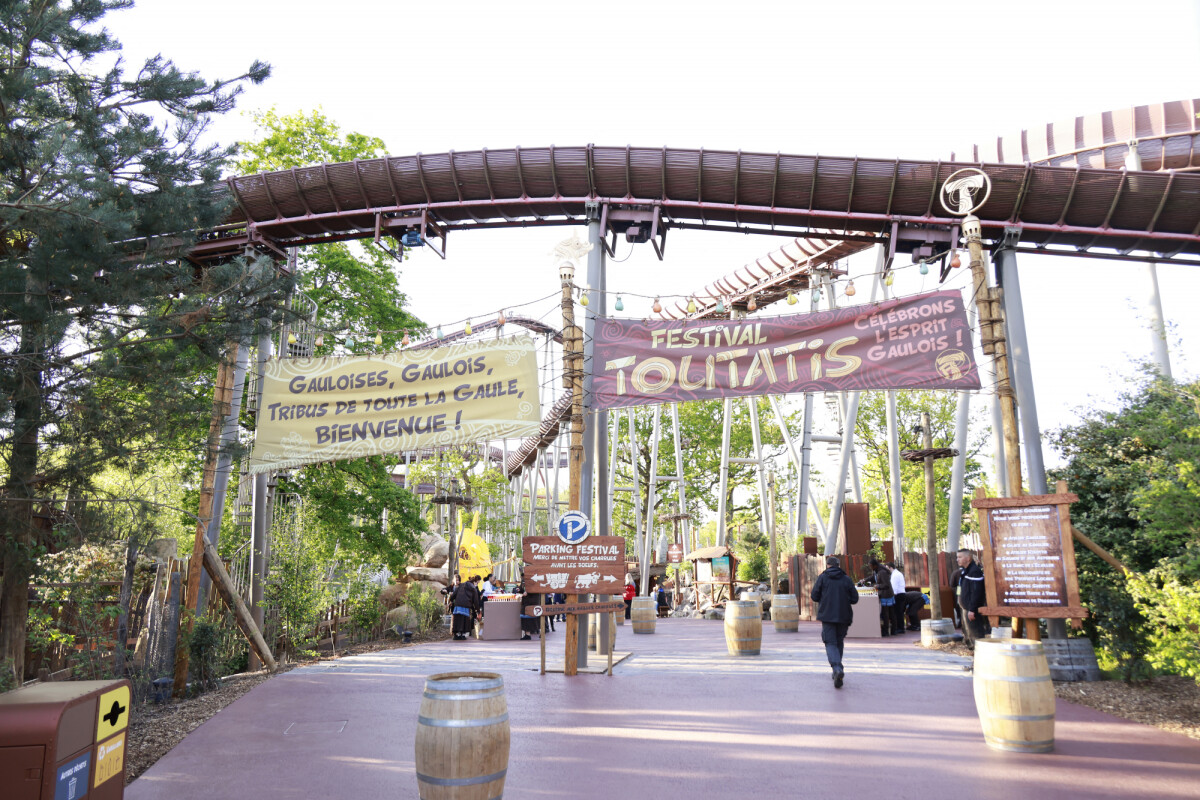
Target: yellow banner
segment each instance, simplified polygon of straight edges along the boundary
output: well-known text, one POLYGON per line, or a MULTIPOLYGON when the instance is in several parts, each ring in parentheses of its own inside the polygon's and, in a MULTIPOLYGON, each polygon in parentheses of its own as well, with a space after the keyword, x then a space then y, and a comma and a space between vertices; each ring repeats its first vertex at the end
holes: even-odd
POLYGON ((541 423, 535 342, 524 336, 484 342, 464 342, 441 348, 367 356, 272 360, 266 367, 257 430, 250 465, 251 473, 298 467, 305 464, 400 452, 406 450, 536 434, 541 423))

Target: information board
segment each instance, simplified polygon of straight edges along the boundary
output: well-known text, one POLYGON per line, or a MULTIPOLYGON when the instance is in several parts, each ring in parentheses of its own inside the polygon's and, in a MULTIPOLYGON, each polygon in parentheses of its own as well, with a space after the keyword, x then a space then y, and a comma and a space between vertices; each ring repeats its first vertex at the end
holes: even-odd
POLYGON ((987 606, 979 609, 997 624, 999 616, 1018 618, 1067 618, 1078 620, 1088 616, 1080 602, 1068 505, 1078 500, 1078 496, 1066 492, 1066 484, 1060 481, 1057 494, 991 498, 979 488, 971 505, 978 510, 981 533, 982 556, 987 606))
POLYGON ((987 510, 988 530, 991 543, 998 605, 1003 606, 1067 606, 1067 589, 1062 547, 1062 534, 1057 505, 1038 505, 1012 508, 995 508, 987 510))

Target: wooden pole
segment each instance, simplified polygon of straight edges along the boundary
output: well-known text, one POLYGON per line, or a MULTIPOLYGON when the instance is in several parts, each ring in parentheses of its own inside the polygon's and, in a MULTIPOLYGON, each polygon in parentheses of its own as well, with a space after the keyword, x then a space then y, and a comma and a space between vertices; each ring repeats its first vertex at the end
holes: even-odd
POLYGON ((974 295, 978 313, 982 346, 985 353, 992 355, 995 374, 995 389, 1000 403, 1006 467, 1010 496, 1021 496, 1022 489, 1020 446, 1015 397, 1011 382, 1000 302, 1002 295, 1000 288, 989 288, 985 270, 980 221, 973 213, 964 218, 963 229, 969 251, 974 295))
POLYGON ((775 476, 773 472, 767 476, 769 515, 768 521, 769 529, 769 555, 770 563, 769 567, 771 591, 772 595, 778 594, 777 544, 775 518, 775 476))
MULTIPOLYGON (((262 662, 272 671, 276 668, 276 663, 270 650, 231 578, 228 574, 215 547, 205 539, 203 543, 203 558, 204 566, 224 601, 234 613, 237 624, 262 662)), ((332 630, 333 646, 336 651, 339 610, 335 615, 332 630)))
MULTIPOLYGON (((995 374, 996 391, 1000 406, 1009 497, 1023 495, 1019 436, 1015 395, 1011 382, 1007 354, 1007 346, 1001 307, 1002 289, 988 287, 984 264, 980 219, 973 214, 968 214, 963 221, 963 232, 967 240, 976 303, 980 321, 981 341, 985 354, 992 354, 995 374)), ((1040 640, 1039 620, 1027 618, 1024 622, 1025 637, 1035 640, 1040 640)))
MULTIPOLYGON (((926 545, 927 565, 930 587, 930 602, 931 620, 937 621, 943 619, 943 610, 941 606, 940 583, 936 529, 936 520, 934 458, 931 454, 924 457, 926 508, 926 545)), ((926 451, 933 450, 933 444, 930 413, 922 412, 923 445, 926 451)))
MULTIPOLYGON (((572 292, 574 267, 565 263, 560 269, 562 294, 564 382, 571 393, 571 437, 569 467, 569 510, 581 510, 581 491, 584 451, 583 376, 581 345, 581 332, 575 322, 572 292)), ((566 624, 564 671, 565 676, 573 676, 578 673, 579 615, 568 614, 566 624)), ((567 603, 578 603, 579 596, 575 594, 567 596, 567 603)))
MULTIPOLYGON (((227 344, 227 351, 218 368, 205 463, 203 470, 198 514, 193 549, 189 563, 185 606, 191 613, 184 624, 190 632, 198 604, 201 572, 203 568, 205 535, 214 512, 213 505, 215 478, 222 428, 232 402, 233 374, 239 346, 235 340, 227 344)), ((176 655, 173 691, 176 696, 181 696, 186 688, 189 654, 183 644, 188 637, 179 637, 180 645, 176 655)))

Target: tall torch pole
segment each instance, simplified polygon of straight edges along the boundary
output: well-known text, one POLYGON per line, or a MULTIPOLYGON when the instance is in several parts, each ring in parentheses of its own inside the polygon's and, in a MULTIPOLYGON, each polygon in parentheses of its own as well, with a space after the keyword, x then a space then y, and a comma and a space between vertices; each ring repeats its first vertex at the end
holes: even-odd
MULTIPOLYGON (((565 259, 559 266, 562 293, 561 304, 563 323, 564 384, 571 394, 571 435, 569 469, 569 510, 581 510, 581 488, 584 451, 583 377, 581 330, 575 323, 572 292, 575 267, 571 261, 565 259)), ((569 613, 566 617, 566 633, 564 671, 565 676, 576 676, 578 669, 579 615, 569 613)), ((567 595, 567 603, 578 603, 578 594, 567 595)))
MULTIPOLYGON (((990 179, 980 169, 968 168, 952 174, 945 182, 940 196, 943 207, 955 214, 963 215, 962 230, 969 251, 975 301, 977 305, 983 351, 993 357, 996 384, 995 389, 1000 405, 1009 496, 1023 495, 1021 467, 1020 444, 1015 395, 1011 382, 1001 306, 1002 290, 998 287, 989 287, 984 266, 981 223, 974 211, 983 206, 990 192, 990 179), (954 208, 945 201, 950 197, 954 208), (978 201, 974 200, 978 193, 982 198, 978 201)), ((1025 619, 1025 638, 1040 640, 1039 622, 1035 619, 1025 619)))

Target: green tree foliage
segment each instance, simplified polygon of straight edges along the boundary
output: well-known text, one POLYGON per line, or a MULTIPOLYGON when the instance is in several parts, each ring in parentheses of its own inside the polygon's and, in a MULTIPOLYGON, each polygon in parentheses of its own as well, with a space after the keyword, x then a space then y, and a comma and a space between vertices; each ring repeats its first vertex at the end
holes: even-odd
POLYGON ((271 264, 238 260, 200 271, 180 255, 196 232, 225 221, 229 199, 215 187, 229 150, 199 143, 211 116, 231 110, 244 82, 265 80, 270 70, 259 62, 233 80, 209 82, 158 55, 130 74, 118 58, 119 44, 100 24, 107 11, 129 5, 122 0, 19 2, 0 3, 0 300, 0 455, 7 469, 3 509, 3 588, 0 594, 0 654, 21 670, 29 577, 36 568, 37 534, 31 524, 34 503, 90 492, 90 479, 116 460, 148 468, 164 449, 178 448, 183 440, 170 432, 207 417, 212 388, 194 377, 202 366, 208 375, 225 342, 253 334, 253 320, 270 315, 273 298, 284 296, 271 264))
POLYGON ((1123 396, 1117 411, 1091 410, 1080 424, 1054 432, 1054 444, 1066 460, 1066 466, 1056 473, 1080 499, 1071 509, 1072 523, 1137 574, 1130 581, 1089 551, 1076 550, 1081 595, 1091 614, 1084 627, 1128 679, 1146 674, 1151 667, 1195 676, 1200 673, 1200 636, 1196 629, 1200 592, 1200 442, 1199 383, 1181 386, 1153 375, 1123 396))
MULTIPOLYGON (((883 539, 891 541, 893 526, 885 392, 866 392, 861 395, 855 434, 857 447, 864 456, 862 463, 864 499, 870 503, 872 519, 888 526, 876 534, 883 539)), ((957 393, 922 391, 897 391, 897 423, 901 449, 923 449, 922 435, 913 432, 921 423, 921 412, 930 412, 934 448, 954 448, 957 393)), ((901 461, 900 465, 906 548, 923 550, 926 533, 926 515, 924 463, 901 461)), ((934 462, 936 516, 939 521, 939 536, 944 537, 951 503, 950 490, 953 459, 939 459, 934 462)), ((975 425, 969 433, 964 487, 982 485, 984 477, 978 455, 986 444, 989 428, 975 425)), ((970 491, 964 491, 963 497, 954 500, 962 504, 962 528, 965 533, 976 528, 976 518, 970 507, 970 491)))
POLYGON ((424 527, 417 497, 392 481, 390 468, 382 457, 375 456, 347 461, 309 465, 281 485, 281 490, 295 490, 304 500, 308 508, 306 519, 309 534, 319 537, 321 553, 330 561, 336 557, 341 568, 385 564, 394 573, 402 574, 410 556, 416 553, 419 547, 417 535, 424 527))
MULTIPOLYGON (((413 335, 425 329, 425 324, 404 309, 406 298, 399 288, 397 264, 392 256, 374 245, 338 242, 303 248, 299 253, 298 279, 301 289, 319 305, 319 327, 359 341, 372 341, 378 332, 385 348, 398 348, 406 329, 413 335)), ((280 170, 322 163, 377 158, 387 154, 382 139, 355 132, 343 133, 339 125, 317 110, 280 116, 274 109, 252 115, 260 136, 252 142, 241 143, 237 168, 243 173, 280 170)), ((403 250, 399 243, 387 238, 388 248, 398 255, 403 250)), ((317 353, 331 352, 335 343, 331 336, 317 353)))

